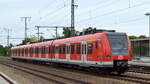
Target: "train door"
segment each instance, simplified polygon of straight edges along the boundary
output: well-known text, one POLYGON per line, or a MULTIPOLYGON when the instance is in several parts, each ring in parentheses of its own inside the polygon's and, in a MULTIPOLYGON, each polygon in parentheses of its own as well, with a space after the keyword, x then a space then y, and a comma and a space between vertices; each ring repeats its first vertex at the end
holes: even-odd
POLYGON ((55 59, 55 47, 56 46, 52 45, 51 50, 52 54, 50 55, 52 55, 52 59, 55 59))
POLYGON ((75 57, 77 61, 82 61, 81 58, 82 60, 81 55, 81 43, 79 42, 75 44, 75 57))
POLYGON ((33 59, 35 56, 35 47, 31 48, 33 49, 32 54, 33 54, 32 57, 33 59))
POLYGON ((86 55, 86 50, 87 52, 86 46, 87 42, 86 41, 82 41, 82 62, 85 63, 87 58, 86 55))
POLYGON ((67 43, 66 46, 67 50, 66 57, 67 61, 70 61, 70 43, 67 43))
POLYGON ((24 49, 22 47, 22 57, 24 57, 24 49))
POLYGON ((38 52, 39 54, 39 48, 37 47, 35 47, 35 58, 38 58, 39 57, 38 52))
POLYGON ((49 57, 49 46, 46 46, 45 49, 45 54, 47 60, 49 57))
POLYGON ((31 59, 33 57, 33 53, 31 52, 33 52, 33 48, 31 48, 33 47, 29 48, 29 52, 31 59))
POLYGON ((38 54, 39 58, 42 58, 42 47, 40 45, 39 49, 39 53, 38 54))
POLYGON ((25 57, 29 57, 28 56, 27 52, 28 50, 26 47, 25 50, 25 57))
POLYGON ((93 55, 96 54, 95 50, 95 44, 94 46, 95 41, 88 41, 87 44, 87 61, 94 61, 95 63, 96 57, 95 56, 97 55, 93 55), (95 52, 95 53, 94 53, 94 52, 95 52))
POLYGON ((55 48, 55 61, 58 61, 59 57, 59 45, 56 45, 55 48))
POLYGON ((45 50, 45 46, 42 46, 41 49, 41 58, 46 58, 45 50))
POLYGON ((72 59, 72 61, 76 60, 75 57, 75 43, 71 43, 70 46, 71 46, 70 49, 71 49, 70 54, 70 62, 72 59))
POLYGON ((65 44, 61 44, 60 46, 59 44, 59 59, 64 61, 65 59, 66 61, 66 45, 65 44))
POLYGON ((20 49, 18 47, 18 56, 20 56, 20 49))
POLYGON ((54 48, 52 46, 48 46, 48 50, 47 48, 48 52, 48 59, 52 60, 53 53, 52 49, 54 48))

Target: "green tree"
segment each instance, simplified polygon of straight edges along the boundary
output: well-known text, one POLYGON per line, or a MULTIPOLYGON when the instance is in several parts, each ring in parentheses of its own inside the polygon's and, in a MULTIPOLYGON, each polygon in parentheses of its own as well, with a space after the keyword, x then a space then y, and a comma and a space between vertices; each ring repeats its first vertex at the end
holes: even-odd
POLYGON ((63 37, 61 38, 70 38, 68 37, 78 36, 79 35, 79 31, 73 30, 72 31, 71 27, 64 27, 63 30, 63 37))
POLYGON ((146 38, 146 36, 145 35, 141 35, 137 38, 146 38))
POLYGON ((63 28, 63 37, 66 38, 67 38, 72 36, 71 28, 70 27, 67 27, 63 28))
POLYGON ((37 42, 37 41, 36 37, 32 37, 28 40, 31 42, 37 42))
POLYGON ((139 37, 135 36, 129 36, 130 39, 137 39, 139 37))
POLYGON ((0 46, 0 56, 10 56, 10 47, 3 47, 1 44, 0 46))
POLYGON ((32 38, 27 38, 25 42, 25 40, 22 40, 22 43, 23 45, 27 43, 37 42, 37 41, 36 37, 30 37, 32 38))
POLYGON ((40 41, 43 41, 45 38, 42 36, 40 36, 40 41))

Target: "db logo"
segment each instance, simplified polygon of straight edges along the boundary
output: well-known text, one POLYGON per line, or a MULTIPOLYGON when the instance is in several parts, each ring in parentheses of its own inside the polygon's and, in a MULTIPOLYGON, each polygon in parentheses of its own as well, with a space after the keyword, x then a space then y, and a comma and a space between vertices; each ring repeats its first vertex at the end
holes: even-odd
POLYGON ((121 60, 123 59, 123 56, 118 56, 118 59, 121 60))

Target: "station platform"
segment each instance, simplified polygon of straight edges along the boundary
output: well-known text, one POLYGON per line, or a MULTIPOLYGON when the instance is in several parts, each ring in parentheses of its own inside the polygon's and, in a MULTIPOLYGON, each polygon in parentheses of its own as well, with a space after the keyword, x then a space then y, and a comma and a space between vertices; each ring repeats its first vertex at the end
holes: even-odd
POLYGON ((18 84, 18 83, 10 78, 4 74, 5 73, 0 72, 0 84, 18 84))
POLYGON ((131 64, 131 65, 142 66, 150 67, 150 57, 144 57, 146 58, 134 59, 131 64))

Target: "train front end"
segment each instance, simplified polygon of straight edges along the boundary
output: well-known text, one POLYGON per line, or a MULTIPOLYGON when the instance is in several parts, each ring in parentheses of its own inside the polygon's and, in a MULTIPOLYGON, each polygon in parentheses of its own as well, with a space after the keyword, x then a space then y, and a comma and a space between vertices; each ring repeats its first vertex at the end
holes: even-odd
POLYGON ((119 74, 123 73, 128 70, 128 68, 132 60, 131 55, 132 57, 132 54, 130 42, 127 35, 126 34, 126 33, 111 32, 107 32, 109 33, 106 33, 106 39, 107 37, 106 44, 109 45, 106 49, 105 56, 106 56, 106 60, 107 59, 111 58, 110 59, 113 63, 113 69, 119 74))

